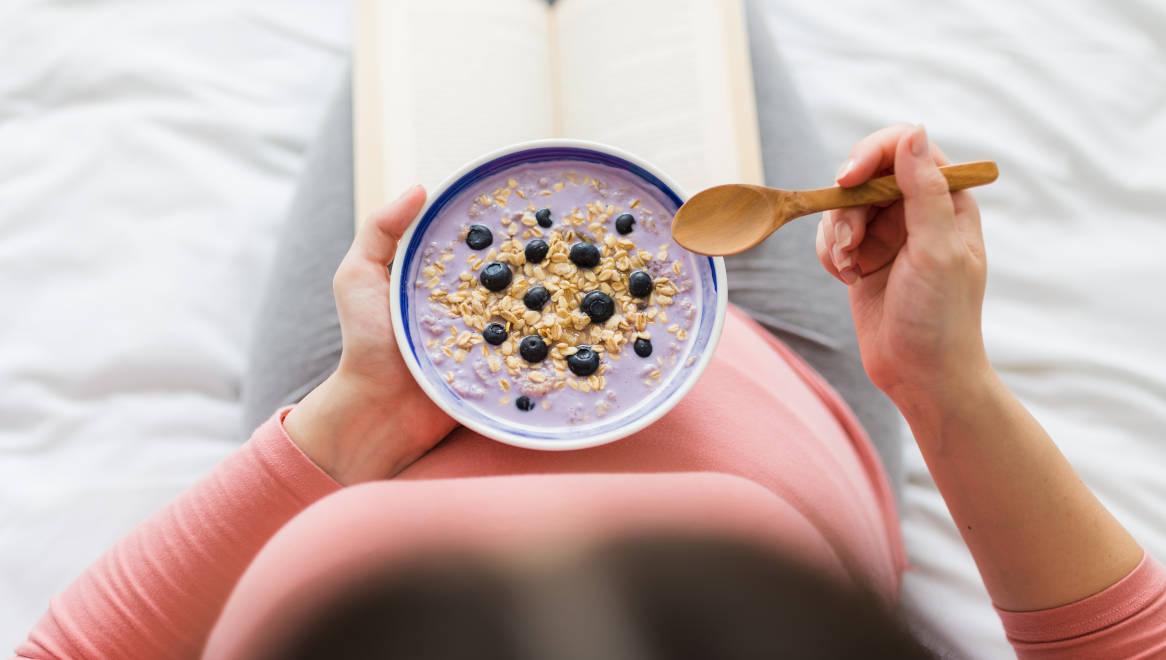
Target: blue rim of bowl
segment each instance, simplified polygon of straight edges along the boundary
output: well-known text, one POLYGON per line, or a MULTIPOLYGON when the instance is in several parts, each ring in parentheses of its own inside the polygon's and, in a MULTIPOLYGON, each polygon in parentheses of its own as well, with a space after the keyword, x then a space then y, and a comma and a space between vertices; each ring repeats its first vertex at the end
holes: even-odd
MULTIPOLYGON (((672 187, 643 166, 619 156, 581 146, 546 146, 523 149, 491 158, 461 175, 448 185, 429 203, 421 217, 410 229, 409 241, 395 269, 399 268, 399 326, 404 333, 413 365, 421 365, 422 358, 413 339, 410 317, 409 269, 423 242, 428 228, 446 206, 465 190, 485 178, 519 165, 552 161, 578 161, 611 167, 631 173, 657 189, 678 209, 685 201, 672 187)), ((532 432, 502 423, 494 433, 481 429, 476 430, 501 441, 530 448, 557 449, 555 444, 563 440, 562 434, 532 432), (497 436, 497 430, 511 437, 506 439, 497 436), (513 437, 522 438, 523 442, 513 442, 513 437)), ((706 257, 708 270, 714 293, 719 297, 721 286, 717 273, 717 258, 706 257)), ((571 448, 579 448, 603 444, 621 437, 584 444, 570 441, 571 448)), ((709 341, 714 346, 719 337, 720 325, 715 322, 709 341)), ((625 422, 630 425, 652 413, 649 411, 625 422)), ((676 393, 671 392, 661 400, 666 404, 676 393)))

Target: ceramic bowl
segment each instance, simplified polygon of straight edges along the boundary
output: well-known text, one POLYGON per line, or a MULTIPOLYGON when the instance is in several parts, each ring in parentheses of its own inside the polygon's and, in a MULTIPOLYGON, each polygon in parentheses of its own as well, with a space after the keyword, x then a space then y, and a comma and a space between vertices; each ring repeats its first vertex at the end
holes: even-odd
POLYGON ((721 334, 727 308, 726 274, 723 259, 694 255, 697 313, 690 332, 693 338, 678 363, 686 365, 671 372, 646 398, 622 408, 618 413, 583 423, 552 426, 517 423, 487 414, 483 407, 458 395, 447 383, 425 349, 424 334, 419 326, 420 308, 428 302, 424 291, 413 286, 417 278, 427 231, 449 204, 463 194, 472 194, 475 184, 490 176, 526 164, 553 161, 572 161, 615 168, 637 179, 654 193, 666 212, 674 213, 684 201, 685 195, 667 175, 642 159, 621 150, 601 144, 576 140, 553 139, 519 143, 484 155, 462 166, 429 194, 428 202, 402 237, 391 271, 391 309, 396 339, 410 371, 427 395, 456 421, 482 435, 507 444, 538 450, 571 450, 597 446, 627 437, 655 422, 675 406, 695 384, 711 358, 721 334))

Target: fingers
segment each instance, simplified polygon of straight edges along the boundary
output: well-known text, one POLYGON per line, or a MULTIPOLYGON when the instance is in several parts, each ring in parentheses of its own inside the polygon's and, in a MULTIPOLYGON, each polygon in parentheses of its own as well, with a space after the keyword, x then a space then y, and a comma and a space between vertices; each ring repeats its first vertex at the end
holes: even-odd
POLYGON ((827 240, 827 234, 833 234, 832 221, 832 217, 833 211, 825 213, 818 224, 817 233, 815 243, 817 255, 821 264, 826 271, 836 278, 840 279, 838 270, 834 263, 831 253, 832 242, 827 240))
POLYGON ((405 191, 399 198, 371 217, 361 226, 354 240, 353 248, 349 255, 383 266, 392 261, 399 240, 405 230, 419 212, 426 198, 425 190, 418 184, 405 191))
POLYGON ((890 265, 906 241, 903 203, 898 203, 884 209, 865 207, 854 207, 829 212, 819 224, 816 246, 820 262, 827 271, 845 284, 850 285, 890 265), (858 227, 848 247, 844 247, 839 235, 845 236, 844 226, 858 227))
POLYGON ((976 201, 969 190, 963 190, 951 193, 955 214, 955 225, 965 242, 972 251, 979 254, 983 254, 984 250, 980 211, 976 201))
POLYGON ((871 209, 868 205, 841 209, 831 212, 832 235, 825 236, 830 247, 830 256, 839 273, 839 277, 844 283, 851 284, 859 279, 861 272, 858 268, 857 259, 858 249, 865 239, 867 224, 871 209))
POLYGON ((858 271, 864 278, 881 270, 891 264, 906 241, 907 236, 904 224, 904 205, 900 202, 879 211, 866 225, 865 238, 856 252, 858 271))
POLYGON ((954 226, 969 244, 981 242, 979 214, 972 199, 964 193, 951 194, 938 167, 949 161, 939 148, 930 142, 921 127, 898 125, 880 129, 858 142, 836 176, 841 186, 858 185, 878 175, 893 171, 904 194, 904 201, 878 207, 855 207, 828 212, 819 224, 816 248, 820 262, 829 273, 849 285, 890 265, 906 242, 909 233, 922 242, 950 238, 954 226))
POLYGON ((339 265, 333 279, 333 288, 338 305, 343 313, 344 301, 348 292, 358 289, 361 285, 373 282, 388 282, 388 274, 385 266, 392 261, 400 238, 425 201, 425 191, 420 185, 414 185, 396 200, 369 218, 358 230, 352 245, 339 265))
POLYGON ((918 239, 922 244, 937 247, 949 240, 956 230, 952 197, 946 181, 931 154, 929 141, 923 126, 918 126, 902 137, 896 147, 894 165, 896 181, 903 192, 904 220, 907 232, 913 242, 918 239))
MULTIPOLYGON (((849 187, 863 183, 880 173, 890 169, 894 166, 897 144, 915 129, 912 125, 900 124, 881 129, 860 140, 853 148, 848 159, 839 170, 836 176, 836 181, 840 186, 849 187)), ((936 145, 930 145, 929 150, 934 161, 940 165, 948 165, 948 159, 936 145)))

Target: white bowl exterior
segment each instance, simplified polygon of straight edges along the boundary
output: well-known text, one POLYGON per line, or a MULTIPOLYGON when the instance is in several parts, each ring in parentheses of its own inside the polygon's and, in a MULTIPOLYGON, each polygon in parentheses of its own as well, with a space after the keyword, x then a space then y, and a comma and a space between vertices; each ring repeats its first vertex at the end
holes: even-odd
MULTIPOLYGON (((530 449, 560 451, 583 449, 609 443, 636 433, 664 416, 691 390, 711 359, 719 342, 727 310, 727 276, 723 258, 712 258, 716 283, 716 305, 712 329, 694 364, 683 371, 685 381, 652 410, 622 426, 603 432, 587 435, 585 426, 580 429, 584 437, 547 440, 530 438, 498 426, 491 426, 462 414, 447 398, 448 394, 427 376, 412 350, 407 331, 400 319, 405 318, 402 312, 401 281, 404 260, 394 259, 391 270, 390 303, 394 333, 406 365, 422 389, 435 404, 461 424, 486 437, 511 445, 530 449)), ((518 143, 493 151, 467 163, 445 179, 436 189, 430 191, 425 205, 404 233, 398 244, 398 249, 406 249, 419 225, 433 203, 442 193, 478 167, 508 155, 533 149, 560 148, 589 150, 622 159, 639 166, 656 177, 683 201, 689 196, 676 183, 650 163, 625 151, 601 143, 572 139, 543 139, 518 143)))

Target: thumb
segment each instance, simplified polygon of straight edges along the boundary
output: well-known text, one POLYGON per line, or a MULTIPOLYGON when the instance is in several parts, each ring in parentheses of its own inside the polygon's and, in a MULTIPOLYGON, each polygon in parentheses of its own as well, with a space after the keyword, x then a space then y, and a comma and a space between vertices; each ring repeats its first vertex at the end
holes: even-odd
POLYGON ((920 240, 926 243, 946 238, 955 232, 954 207, 948 184, 938 167, 931 154, 928 138, 925 129, 920 125, 902 137, 896 148, 894 169, 896 180, 903 194, 906 227, 909 239, 920 240))
POLYGON ((426 196, 424 188, 419 185, 414 185, 403 193, 401 197, 373 215, 361 226, 354 240, 353 253, 360 258, 383 266, 393 260, 399 239, 416 216, 424 203, 426 196))

